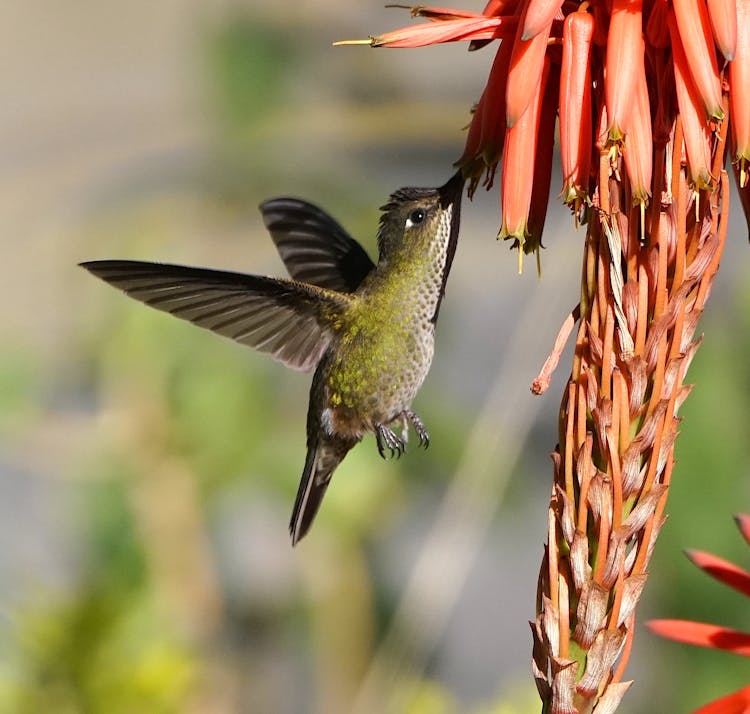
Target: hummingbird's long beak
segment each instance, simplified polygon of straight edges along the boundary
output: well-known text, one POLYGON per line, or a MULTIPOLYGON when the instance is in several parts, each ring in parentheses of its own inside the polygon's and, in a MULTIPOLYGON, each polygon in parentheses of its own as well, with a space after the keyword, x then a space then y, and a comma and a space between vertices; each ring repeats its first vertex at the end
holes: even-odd
POLYGON ((460 206, 465 180, 461 169, 459 169, 453 177, 445 184, 437 189, 440 196, 441 207, 446 209, 449 205, 456 204, 460 206))
POLYGON ((440 305, 445 292, 445 288, 456 250, 460 225, 460 214, 461 202, 465 181, 461 169, 445 184, 437 189, 440 197, 441 210, 446 211, 450 210, 450 232, 446 250, 446 257, 443 271, 442 282, 438 303, 432 319, 433 324, 437 321, 440 305))

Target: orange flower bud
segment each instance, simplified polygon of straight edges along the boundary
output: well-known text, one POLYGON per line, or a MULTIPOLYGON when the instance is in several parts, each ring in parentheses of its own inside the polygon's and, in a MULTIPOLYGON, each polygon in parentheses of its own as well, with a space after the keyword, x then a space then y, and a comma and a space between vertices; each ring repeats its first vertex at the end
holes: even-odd
MULTIPOLYGON (((507 127, 512 127, 526 110, 535 94, 538 88, 544 64, 549 36, 551 29, 551 21, 537 34, 529 40, 523 40, 521 36, 523 21, 523 16, 515 37, 507 80, 506 99, 507 127)), ((526 11, 522 14, 525 18, 526 11)))
MULTIPOLYGON (((537 267, 540 271, 540 260, 539 251, 542 246, 542 235, 548 207, 552 172, 559 89, 559 76, 551 72, 546 81, 542 103, 534 165, 534 177, 527 224, 527 234, 522 253, 529 254, 536 251, 537 257, 537 267)), ((523 266, 519 260, 519 269, 523 266)), ((522 254, 519 248, 519 259, 522 254)))
POLYGON ((738 31, 735 57, 729 66, 731 126, 733 145, 732 161, 738 164, 740 185, 745 186, 748 182, 747 166, 750 161, 750 104, 747 94, 750 83, 750 0, 737 0, 737 9, 738 31))
POLYGON ((714 45, 714 39, 710 24, 707 6, 704 0, 673 0, 674 13, 681 42, 686 58, 686 66, 701 99, 706 117, 721 120, 724 115, 722 107, 721 89, 714 45))
POLYGON ((734 60, 737 38, 737 29, 738 15, 737 4, 735 0, 707 0, 707 8, 710 22, 716 44, 727 61, 734 60))
POLYGON ((605 85, 606 105, 609 122, 609 142, 619 142, 623 138, 628 116, 632 106, 632 100, 638 68, 643 66, 644 42, 642 32, 642 0, 613 0, 606 50, 605 85))
POLYGON ((534 180, 534 160, 536 155, 539 124, 543 93, 549 71, 549 58, 545 57, 540 80, 537 84, 535 92, 526 110, 515 124, 506 131, 502 162, 502 226, 497 238, 515 238, 522 247, 526 239, 527 223, 534 180))
POLYGON ((587 196, 591 161, 592 139, 591 75, 591 45, 594 29, 594 17, 588 13, 579 11, 568 14, 563 25, 563 38, 559 107, 561 161, 564 181, 562 196, 564 203, 578 203, 587 196))
POLYGON ((696 189, 709 188, 714 184, 710 171, 711 162, 710 133, 704 112, 705 104, 697 89, 693 83, 689 68, 688 61, 674 14, 670 13, 668 20, 672 46, 675 82, 679 111, 682 122, 686 154, 691 183, 696 189))
POLYGON ((627 133, 624 144, 623 157, 631 187, 632 198, 634 203, 643 206, 648 202, 652 178, 653 158, 653 148, 651 114, 646 77, 643 66, 637 77, 632 109, 627 126, 627 133))

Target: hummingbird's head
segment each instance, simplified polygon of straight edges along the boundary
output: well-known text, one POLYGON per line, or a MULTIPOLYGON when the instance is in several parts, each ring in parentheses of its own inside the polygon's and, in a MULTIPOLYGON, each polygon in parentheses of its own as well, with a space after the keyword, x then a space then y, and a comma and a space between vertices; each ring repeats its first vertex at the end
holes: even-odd
POLYGON ((449 270, 458 233, 460 205, 464 181, 460 171, 443 186, 438 188, 401 188, 391 195, 388 203, 381 207, 382 212, 378 240, 380 259, 388 261, 398 255, 431 255, 436 250, 449 258, 446 266, 449 270))
POLYGON ((416 277, 435 298, 432 322, 436 321, 456 248, 460 219, 460 207, 464 184, 464 179, 460 170, 444 185, 435 189, 415 188, 403 188, 392 194, 388 203, 384 206, 378 236, 379 258, 378 271, 394 275, 408 276, 411 281, 416 277))

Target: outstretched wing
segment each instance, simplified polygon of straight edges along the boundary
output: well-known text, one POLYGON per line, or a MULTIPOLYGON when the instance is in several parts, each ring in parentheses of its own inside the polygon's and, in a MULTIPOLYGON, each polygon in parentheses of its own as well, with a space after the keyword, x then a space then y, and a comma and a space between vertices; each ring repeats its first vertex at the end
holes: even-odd
POLYGON ((80 263, 88 271, 139 301, 266 353, 294 369, 308 370, 318 362, 332 337, 323 319, 342 311, 346 307, 347 296, 290 281, 237 273, 166 264, 135 261, 106 260, 80 263))
POLYGON ((313 204, 294 198, 275 198, 260 204, 264 222, 276 245, 280 255, 293 279, 328 289, 343 292, 353 292, 375 266, 362 247, 327 213, 313 204))

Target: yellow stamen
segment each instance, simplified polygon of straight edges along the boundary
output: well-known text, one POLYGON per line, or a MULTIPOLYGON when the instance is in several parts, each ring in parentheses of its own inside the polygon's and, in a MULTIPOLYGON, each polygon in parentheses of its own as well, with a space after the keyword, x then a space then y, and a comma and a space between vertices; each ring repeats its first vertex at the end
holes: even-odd
POLYGON ((346 40, 333 42, 331 46, 356 45, 373 45, 375 41, 375 37, 371 37, 367 39, 355 40, 346 40))
POLYGON ((641 244, 645 244, 645 217, 646 203, 643 199, 640 203, 640 238, 641 244))

